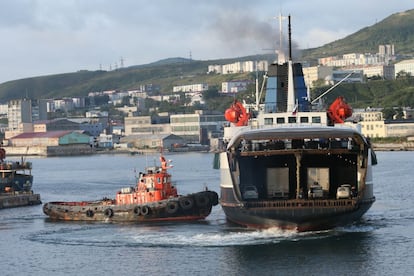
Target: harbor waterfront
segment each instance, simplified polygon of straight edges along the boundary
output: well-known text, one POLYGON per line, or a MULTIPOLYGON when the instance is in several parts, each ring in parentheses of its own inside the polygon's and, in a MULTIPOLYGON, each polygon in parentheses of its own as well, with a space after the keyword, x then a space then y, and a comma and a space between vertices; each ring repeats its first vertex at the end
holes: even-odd
MULTIPOLYGON (((260 275, 293 275, 297 274, 316 275, 408 275, 414 268, 414 200, 412 162, 414 153, 409 151, 377 152, 378 165, 373 168, 375 203, 358 223, 332 230, 300 233, 275 229, 261 230, 251 230, 228 223, 220 206, 213 207, 212 213, 204 221, 176 223, 137 224, 131 223, 52 222, 42 213, 42 205, 0 210, 0 247, 3 253, 0 264, 1 275, 109 275, 113 274, 122 275, 130 274, 139 275, 248 275, 254 273, 260 275)), ((102 154, 76 157, 39 157, 27 158, 33 165, 33 174, 35 178, 36 192, 40 193, 43 202, 62 200, 94 200, 113 195, 119 188, 136 182, 135 175, 147 164, 153 164, 159 155, 102 154)), ((206 187, 219 193, 219 172, 213 169, 214 154, 208 153, 185 153, 180 154, 167 154, 166 158, 172 160, 174 166, 171 170, 175 183, 182 194, 198 191, 206 187)))
MULTIPOLYGON (((25 155, 46 157, 57 156, 74 156, 96 154, 109 154, 107 153, 116 154, 142 154, 154 152, 158 152, 158 149, 139 149, 133 148, 125 149, 121 148, 113 149, 107 149, 97 150, 89 147, 81 146, 73 146, 69 147, 61 146, 52 147, 40 146, 33 146, 29 147, 6 147, 9 156, 20 156, 25 155)), ((389 151, 399 151, 401 150, 414 151, 414 142, 410 142, 396 143, 372 143, 374 150, 389 151)))

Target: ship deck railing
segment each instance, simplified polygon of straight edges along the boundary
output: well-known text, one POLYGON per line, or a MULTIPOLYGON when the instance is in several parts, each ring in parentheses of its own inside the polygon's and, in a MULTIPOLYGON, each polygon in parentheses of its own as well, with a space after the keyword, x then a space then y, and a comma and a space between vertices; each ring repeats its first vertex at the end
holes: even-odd
POLYGON ((344 207, 354 207, 357 203, 357 198, 351 199, 307 199, 309 200, 303 199, 298 199, 276 200, 271 200, 249 201, 245 202, 244 206, 251 208, 307 208, 314 207, 321 208, 344 207))
POLYGON ((293 154, 297 153, 304 154, 314 155, 337 154, 339 155, 344 154, 359 154, 358 150, 350 149, 352 150, 346 149, 285 149, 273 150, 269 150, 265 149, 267 150, 246 151, 242 151, 240 152, 240 156, 263 156, 280 155, 293 154))

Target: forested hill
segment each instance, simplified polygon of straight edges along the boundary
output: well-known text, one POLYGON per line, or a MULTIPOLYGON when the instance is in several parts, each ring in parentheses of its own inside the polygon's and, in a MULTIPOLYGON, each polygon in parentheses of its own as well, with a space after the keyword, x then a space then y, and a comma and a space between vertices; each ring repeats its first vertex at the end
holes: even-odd
POLYGON ((364 28, 344 38, 327 44, 322 47, 304 50, 303 53, 305 59, 322 57, 325 56, 332 56, 355 52, 360 53, 378 53, 378 45, 393 44, 395 45, 395 51, 400 55, 412 58, 414 55, 414 9, 410 10, 394 14, 375 24, 364 28))
MULTIPOLYGON (((249 77, 254 78, 254 74, 228 75, 222 75, 206 74, 208 65, 215 64, 224 64, 244 60, 254 60, 265 59, 272 61, 276 58, 272 55, 259 55, 216 60, 202 61, 190 60, 182 58, 173 58, 149 64, 133 66, 112 71, 84 71, 46 76, 35 77, 11 81, 0 84, 0 102, 6 102, 11 99, 26 97, 34 99, 45 98, 58 98, 76 96, 84 96, 93 91, 136 89, 141 85, 151 83, 161 87, 161 93, 169 93, 174 85, 181 85, 204 82, 212 86, 220 87, 221 82, 249 77)), ((414 9, 394 14, 371 26, 366 27, 351 35, 318 48, 304 50, 302 59, 309 61, 314 60, 319 57, 342 54, 353 52, 366 53, 366 52, 377 53, 379 44, 394 44, 397 53, 406 57, 412 57, 414 53, 414 9)))

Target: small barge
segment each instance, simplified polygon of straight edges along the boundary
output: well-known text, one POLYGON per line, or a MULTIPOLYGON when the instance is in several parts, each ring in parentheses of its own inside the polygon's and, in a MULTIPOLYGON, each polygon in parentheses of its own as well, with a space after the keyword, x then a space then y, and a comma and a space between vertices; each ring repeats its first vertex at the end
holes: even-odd
POLYGON ((11 161, 5 160, 6 156, 6 152, 4 148, 0 147, 0 209, 25 206, 36 205, 41 204, 40 195, 36 194, 32 191, 33 176, 31 173, 32 163, 28 162, 23 159, 20 161, 11 161))

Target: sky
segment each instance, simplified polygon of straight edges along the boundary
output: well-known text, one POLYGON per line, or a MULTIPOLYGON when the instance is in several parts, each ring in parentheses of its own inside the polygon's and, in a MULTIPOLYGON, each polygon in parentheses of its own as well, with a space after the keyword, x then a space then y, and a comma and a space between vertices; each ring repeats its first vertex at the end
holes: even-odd
MULTIPOLYGON (((18 79, 55 74, 74 72, 81 70, 113 70, 117 68, 145 64, 172 57, 191 58, 195 60, 211 60, 259 54, 271 53, 279 43, 277 36, 279 32, 279 15, 291 15, 292 39, 297 48, 304 49, 318 47, 330 42, 343 38, 365 27, 370 26, 393 14, 414 8, 414 3, 410 0, 379 1, 375 0, 349 0, 345 1, 321 0, 138 0, 0 0, 0 83, 18 79)), ((282 32, 287 33, 286 26, 282 32)))

